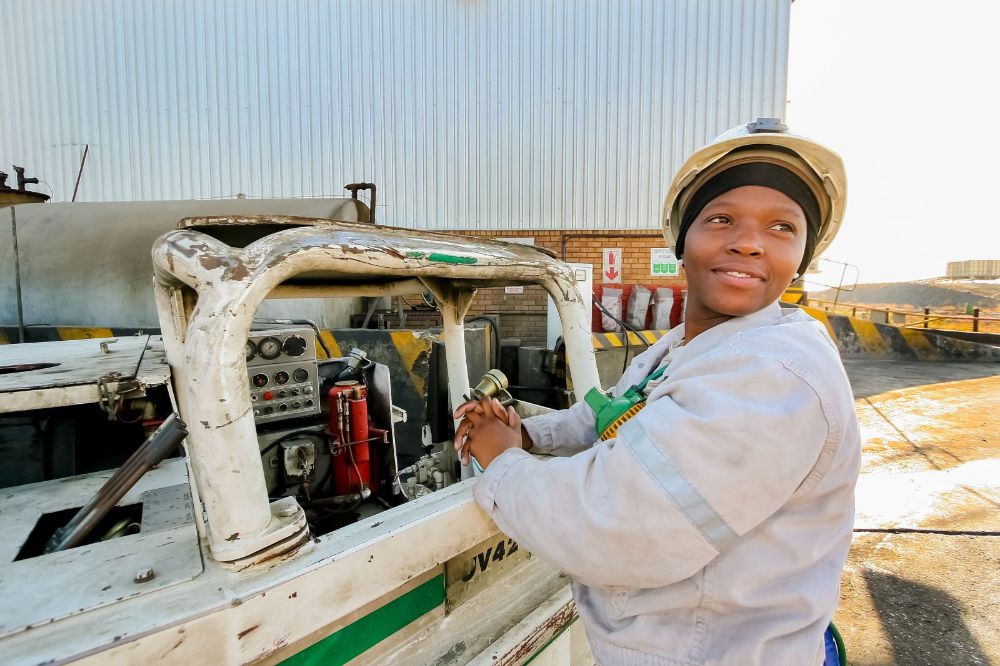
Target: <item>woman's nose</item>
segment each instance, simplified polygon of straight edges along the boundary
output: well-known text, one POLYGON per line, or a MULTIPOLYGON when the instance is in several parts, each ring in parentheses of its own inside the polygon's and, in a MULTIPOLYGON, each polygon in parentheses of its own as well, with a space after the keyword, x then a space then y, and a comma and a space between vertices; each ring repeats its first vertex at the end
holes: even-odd
POLYGON ((753 230, 742 229, 735 232, 733 237, 730 241, 728 251, 731 253, 749 256, 755 256, 763 253, 763 245, 759 233, 753 230))

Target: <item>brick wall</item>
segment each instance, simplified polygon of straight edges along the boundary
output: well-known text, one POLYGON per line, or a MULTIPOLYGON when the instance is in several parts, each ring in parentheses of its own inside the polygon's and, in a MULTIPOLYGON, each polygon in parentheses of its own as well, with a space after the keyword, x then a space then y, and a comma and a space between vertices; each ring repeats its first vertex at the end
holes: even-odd
MULTIPOLYGON (((594 268, 594 285, 602 285, 602 249, 607 248, 622 248, 622 283, 667 286, 684 285, 683 271, 679 278, 655 278, 650 275, 650 249, 667 247, 662 233, 657 230, 633 230, 611 233, 604 231, 581 231, 577 230, 557 231, 510 230, 490 232, 490 238, 533 238, 535 246, 545 247, 567 262, 592 264, 594 268)), ((506 294, 503 288, 484 289, 479 291, 468 316, 487 313, 500 315, 500 338, 519 338, 524 346, 545 346, 546 338, 547 295, 540 286, 525 287, 523 294, 506 294)), ((468 235, 484 235, 482 231, 458 231, 453 233, 468 235)))

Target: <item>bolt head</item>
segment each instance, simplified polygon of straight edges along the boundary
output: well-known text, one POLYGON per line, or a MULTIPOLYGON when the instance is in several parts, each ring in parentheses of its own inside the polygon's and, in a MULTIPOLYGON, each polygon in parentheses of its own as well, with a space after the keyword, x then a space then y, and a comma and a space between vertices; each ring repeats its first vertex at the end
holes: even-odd
POLYGON ((152 567, 148 567, 137 570, 134 576, 134 583, 139 584, 147 582, 155 577, 155 573, 152 567))
POLYGON ((286 506, 282 507, 279 511, 279 515, 282 517, 291 517, 295 515, 298 511, 298 506, 293 504, 286 506))

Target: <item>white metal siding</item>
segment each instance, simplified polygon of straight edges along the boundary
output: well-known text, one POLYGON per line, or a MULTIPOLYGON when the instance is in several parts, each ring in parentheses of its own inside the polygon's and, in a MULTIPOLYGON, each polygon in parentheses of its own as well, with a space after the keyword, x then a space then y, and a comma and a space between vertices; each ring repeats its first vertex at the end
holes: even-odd
POLYGON ((401 226, 445 229, 550 228, 655 228, 669 178, 687 153, 728 127, 758 116, 782 116, 785 98, 790 0, 482 1, 205 2, 0 0, 0 165, 19 163, 51 185, 55 200, 69 200, 84 144, 91 147, 77 200, 143 200, 229 197, 241 192, 251 197, 341 195, 343 183, 362 180, 379 184, 379 222, 401 226))

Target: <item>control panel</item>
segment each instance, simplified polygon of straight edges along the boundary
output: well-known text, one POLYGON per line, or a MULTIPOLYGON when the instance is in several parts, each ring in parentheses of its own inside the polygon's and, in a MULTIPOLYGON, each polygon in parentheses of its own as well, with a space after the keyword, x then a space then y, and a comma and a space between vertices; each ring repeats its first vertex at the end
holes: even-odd
POLYGON ((310 328, 277 328, 251 332, 245 347, 247 371, 255 423, 268 422, 320 413, 319 378, 317 365, 315 332, 310 328))

